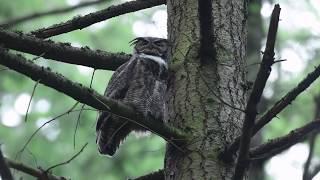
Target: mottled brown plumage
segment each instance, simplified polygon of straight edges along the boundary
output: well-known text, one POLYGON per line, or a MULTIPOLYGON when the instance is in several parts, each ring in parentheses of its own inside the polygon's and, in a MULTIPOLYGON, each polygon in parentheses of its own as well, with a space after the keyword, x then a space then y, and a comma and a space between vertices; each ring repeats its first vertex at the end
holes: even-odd
MULTIPOLYGON (((137 112, 142 114, 147 118, 152 118, 163 122, 167 113, 165 99, 165 95, 167 87, 168 69, 167 61, 168 43, 166 39, 147 37, 139 37, 130 42, 134 45, 134 50, 133 55, 129 61, 118 68, 113 74, 105 92, 105 96, 118 100, 134 108, 137 112)), ((96 129, 97 133, 97 141, 99 152, 103 154, 113 155, 120 144, 131 131, 145 131, 145 129, 140 126, 109 112, 100 112, 98 118, 96 129)))

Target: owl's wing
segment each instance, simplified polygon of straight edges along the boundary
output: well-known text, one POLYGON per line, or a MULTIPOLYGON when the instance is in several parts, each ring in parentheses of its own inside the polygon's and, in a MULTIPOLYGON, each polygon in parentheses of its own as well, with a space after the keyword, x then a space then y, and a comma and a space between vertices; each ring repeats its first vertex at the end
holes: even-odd
MULTIPOLYGON (((134 67, 136 63, 134 60, 131 60, 126 63, 120 66, 113 74, 111 78, 105 91, 104 96, 108 97, 113 99, 120 100, 124 98, 128 90, 130 84, 129 80, 132 74, 133 70, 134 67)), ((110 115, 110 113, 109 113, 105 111, 99 113, 98 119, 97 121, 96 130, 100 129, 101 126, 105 119, 107 119, 110 115)))

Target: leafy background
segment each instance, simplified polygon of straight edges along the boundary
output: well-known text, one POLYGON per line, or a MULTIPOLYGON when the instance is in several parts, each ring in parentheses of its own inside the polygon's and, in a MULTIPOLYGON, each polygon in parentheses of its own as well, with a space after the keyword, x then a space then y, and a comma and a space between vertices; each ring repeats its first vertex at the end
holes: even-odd
MULTIPOLYGON (((80 104, 74 109, 78 111, 67 114, 45 126, 35 135, 22 153, 20 151, 33 133, 45 122, 59 115, 64 113, 76 103, 73 99, 40 84, 36 87, 26 123, 25 116, 27 106, 34 87, 36 83, 21 75, 0 66, 0 138, 1 148, 7 156, 34 167, 46 168, 69 159, 81 149, 84 144, 88 142, 88 144, 82 153, 75 159, 66 165, 60 166, 52 170, 54 174, 80 180, 91 179, 101 179, 116 180, 139 176, 162 168, 165 149, 165 142, 157 136, 145 134, 131 134, 114 157, 103 156, 99 155, 95 143, 95 131, 96 111, 90 110, 84 110, 79 118, 80 104), (76 134, 74 147, 74 138, 75 128, 78 120, 80 121, 76 134)), ((319 17, 320 3, 316 0, 302 1, 280 0, 275 2, 266 1, 260 6, 254 3, 250 5, 251 11, 260 12, 263 20, 262 24, 263 34, 267 29, 269 17, 274 3, 280 3, 282 10, 280 26, 277 42, 276 58, 288 60, 274 66, 267 88, 264 93, 266 107, 270 106, 298 83, 315 66, 320 64, 319 47, 320 28, 319 17)), ((70 42, 73 46, 82 47, 87 46, 93 49, 99 49, 112 52, 121 52, 132 53, 128 42, 136 36, 153 36, 166 37, 165 6, 160 6, 155 8, 145 10, 114 18, 94 25, 90 27, 51 38, 52 40, 62 42, 70 42)), ((314 119, 315 109, 313 100, 315 96, 319 96, 319 81, 310 88, 272 122, 265 129, 262 135, 263 141, 272 138, 284 135, 294 128, 298 127, 314 119)), ((273 158, 266 163, 265 171, 270 179, 301 179, 302 167, 308 152, 308 144, 301 143, 278 156, 273 158)), ((58 0, 54 1, 42 0, 14 1, 0 0, 0 23, 13 18, 23 16, 31 13, 44 11, 77 4, 80 0, 58 0)), ((75 16, 87 14, 120 2, 108 0, 104 3, 80 9, 67 13, 44 17, 23 23, 13 27, 11 29, 26 32, 67 20, 75 16)), ((73 80, 89 86, 93 70, 86 67, 54 62, 40 57, 35 63, 50 68, 73 80)), ((92 87, 102 94, 112 73, 111 71, 97 70, 93 79, 92 87)), ((15 170, 14 175, 27 180, 33 178, 15 170)), ((248 71, 254 71, 259 67, 256 65, 248 65, 248 71)), ((257 40, 262 46, 265 42, 264 36, 257 40)), ((316 148, 317 162, 320 149, 318 144, 316 148)), ((26 54, 22 54, 31 59, 36 57, 26 54)), ((258 51, 255 56, 260 56, 258 51)))

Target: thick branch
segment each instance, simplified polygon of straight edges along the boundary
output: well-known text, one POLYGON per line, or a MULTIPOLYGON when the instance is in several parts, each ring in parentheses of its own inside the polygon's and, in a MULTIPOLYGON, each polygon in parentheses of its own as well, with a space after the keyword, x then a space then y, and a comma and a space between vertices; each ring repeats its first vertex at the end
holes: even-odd
POLYGON ((79 48, 73 47, 69 44, 63 43, 56 43, 50 40, 44 40, 30 36, 24 35, 21 33, 17 33, 1 29, 0 28, 0 44, 4 47, 27 53, 62 62, 86 66, 91 67, 97 69, 103 69, 114 70, 120 66, 120 65, 129 60, 130 57, 131 56, 123 53, 109 53, 98 50, 96 51, 91 50, 88 48, 79 48))
POLYGON ((31 34, 36 36, 37 37, 42 38, 46 38, 73 31, 78 29, 82 29, 91 25, 117 16, 132 12, 160 5, 165 4, 166 0, 135 0, 137 1, 132 1, 126 2, 122 4, 114 6, 111 6, 105 9, 98 11, 97 12, 88 14, 84 16, 76 17, 71 20, 45 28, 41 29, 31 32, 31 34))
POLYGON ((85 87, 78 83, 75 83, 71 81, 59 74, 51 72, 49 68, 40 67, 34 64, 30 61, 25 60, 22 56, 19 56, 11 54, 0 48, 0 64, 7 66, 7 67, 25 75, 36 81, 52 88, 67 95, 80 102, 86 104, 99 110, 110 111, 117 115, 118 115, 140 125, 164 138, 165 140, 176 143, 181 142, 184 138, 184 133, 177 129, 168 126, 160 122, 153 119, 146 119, 138 113, 134 111, 134 109, 118 101, 102 96, 92 89, 85 87))
POLYGON ((245 118, 243 126, 242 131, 240 142, 239 154, 236 166, 235 171, 234 179, 238 180, 242 179, 245 172, 245 170, 248 165, 249 149, 251 137, 255 119, 257 114, 257 106, 259 102, 266 83, 271 71, 271 67, 274 62, 274 48, 278 26, 280 11, 280 7, 277 3, 274 8, 271 17, 267 39, 266 46, 263 57, 261 65, 251 93, 246 107, 245 114, 245 118))
POLYGON ((13 180, 13 177, 8 166, 8 165, 3 156, 1 149, 0 150, 0 175, 1 179, 6 180, 13 180))
POLYGON ((201 63, 206 63, 213 62, 215 59, 216 52, 214 47, 213 45, 214 41, 214 37, 213 34, 214 34, 212 10, 212 0, 198 0, 198 7, 200 26, 200 54, 200 59, 201 63))
POLYGON ((16 19, 11 19, 1 24, 0 27, 2 27, 7 28, 21 23, 45 16, 58 14, 65 13, 81 8, 93 5, 96 5, 100 3, 106 2, 106 0, 97 0, 93 1, 88 1, 80 3, 74 6, 67 7, 55 9, 48 11, 35 13, 21 17, 15 18, 16 19))
POLYGON ((155 172, 153 172, 149 174, 142 176, 141 176, 137 178, 131 180, 163 180, 165 179, 164 174, 164 170, 162 169, 155 172))
POLYGON ((66 180, 66 178, 62 177, 58 177, 48 173, 46 173, 43 171, 42 170, 33 168, 22 163, 17 162, 6 158, 6 161, 10 168, 12 168, 30 175, 37 178, 37 179, 46 180, 66 180))
POLYGON ((262 157, 264 158, 273 156, 281 152, 291 146, 299 142, 304 139, 309 134, 313 132, 320 129, 320 120, 316 120, 316 121, 311 122, 300 128, 298 128, 292 131, 288 134, 282 137, 271 140, 270 141, 259 146, 251 149, 250 152, 250 158, 254 159, 262 157))

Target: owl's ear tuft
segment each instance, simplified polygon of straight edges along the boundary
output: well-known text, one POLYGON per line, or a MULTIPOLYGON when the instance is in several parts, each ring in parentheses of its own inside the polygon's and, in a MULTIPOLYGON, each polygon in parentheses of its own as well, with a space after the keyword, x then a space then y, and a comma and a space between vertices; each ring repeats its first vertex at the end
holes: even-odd
POLYGON ((144 38, 142 37, 139 37, 135 38, 133 40, 129 41, 130 46, 136 45, 138 41, 144 40, 144 38))

